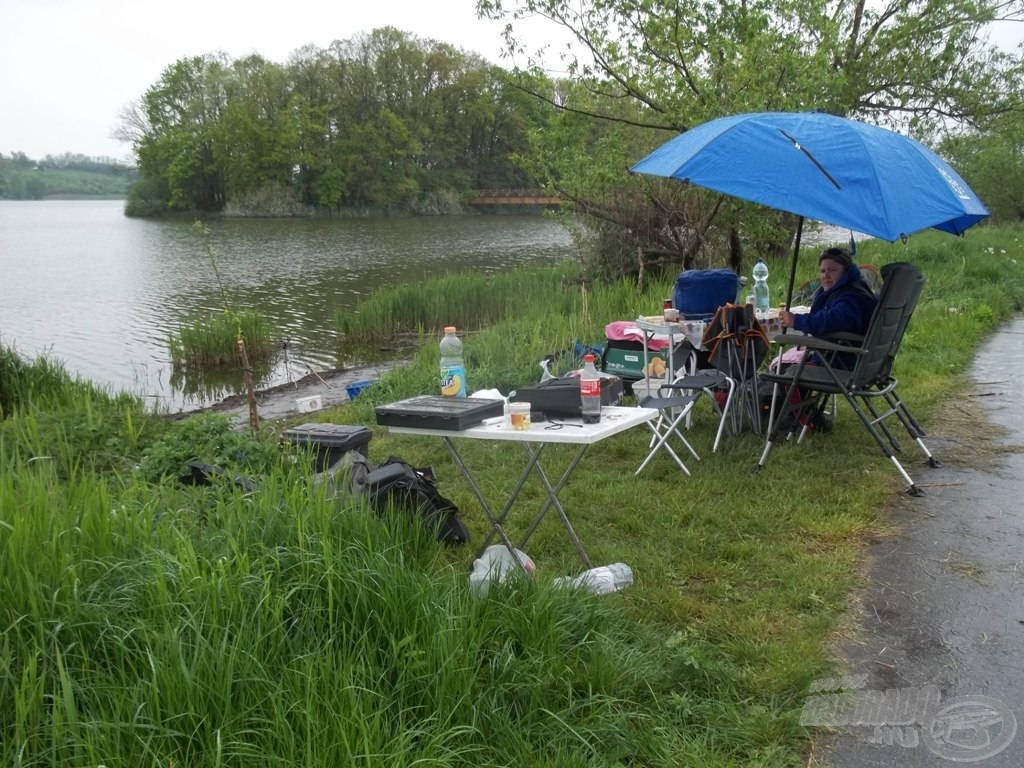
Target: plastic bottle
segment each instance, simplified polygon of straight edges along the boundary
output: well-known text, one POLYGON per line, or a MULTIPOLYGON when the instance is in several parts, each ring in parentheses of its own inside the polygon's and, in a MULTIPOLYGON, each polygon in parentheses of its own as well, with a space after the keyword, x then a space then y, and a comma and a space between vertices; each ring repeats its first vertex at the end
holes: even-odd
POLYGON ((601 380, 595 365, 595 356, 587 353, 584 357, 584 365, 580 377, 580 386, 582 419, 584 423, 599 423, 601 414, 601 380))
POLYGON ((554 580, 557 585, 586 589, 599 595, 607 594, 618 591, 633 584, 633 574, 631 568, 626 564, 621 562, 592 568, 573 578, 563 577, 554 580))
POLYGON ((474 562, 469 578, 471 591, 477 598, 486 596, 492 583, 502 583, 517 575, 533 577, 536 571, 536 567, 530 556, 516 548, 514 557, 509 549, 501 544, 488 546, 474 562))
POLYGON ((762 259, 758 259, 753 268, 753 275, 754 283, 753 288, 754 304, 755 312, 764 314, 768 312, 770 305, 769 287, 767 282, 768 274, 768 267, 762 259))
POLYGON ((462 343, 456 334, 456 327, 447 325, 444 329, 445 335, 440 343, 440 377, 441 395, 449 397, 467 397, 465 369, 462 343))

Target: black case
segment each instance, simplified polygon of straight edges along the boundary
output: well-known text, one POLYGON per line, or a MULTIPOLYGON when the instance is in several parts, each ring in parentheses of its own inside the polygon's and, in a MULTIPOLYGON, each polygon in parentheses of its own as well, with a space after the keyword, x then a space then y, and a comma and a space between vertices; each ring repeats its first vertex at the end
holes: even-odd
MULTIPOLYGON (((582 415, 579 378, 574 376, 567 376, 553 379, 534 385, 530 385, 518 388, 510 397, 511 401, 527 402, 531 403, 531 410, 553 416, 570 417, 578 417, 582 415)), ((616 405, 620 404, 624 390, 622 381, 619 377, 601 374, 601 402, 603 406, 616 405)))
POLYGON ((501 400, 478 398, 457 398, 425 395, 375 407, 376 420, 379 425, 427 429, 460 430, 476 425, 488 418, 503 415, 505 403, 501 400))
POLYGON ((323 471, 339 460, 347 451, 355 450, 367 457, 368 445, 372 437, 372 432, 364 426, 342 425, 326 423, 309 423, 285 430, 280 437, 281 446, 299 446, 312 448, 315 452, 314 465, 318 471, 323 471))

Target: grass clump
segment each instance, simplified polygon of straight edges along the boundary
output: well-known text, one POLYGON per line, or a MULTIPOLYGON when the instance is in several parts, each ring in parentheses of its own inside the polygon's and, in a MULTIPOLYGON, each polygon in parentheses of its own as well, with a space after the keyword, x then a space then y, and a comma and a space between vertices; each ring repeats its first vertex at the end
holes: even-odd
POLYGON ((168 339, 168 347, 173 366, 179 367, 220 367, 238 364, 238 339, 244 339, 247 354, 251 362, 262 362, 270 359, 278 352, 273 332, 262 315, 254 311, 243 310, 218 312, 182 325, 176 334, 172 334, 168 339))
MULTIPOLYGON (((540 568, 536 580, 500 586, 481 602, 468 591, 469 547, 440 547, 409 517, 383 519, 314 480, 311 465, 277 449, 274 431, 252 437, 235 434, 226 419, 206 415, 178 423, 146 414, 138 402, 110 397, 15 360, 26 382, 0 422, 0 702, 0 763, 21 766, 100 764, 108 765, 499 766, 793 766, 805 764, 808 735, 798 720, 812 680, 836 674, 828 644, 857 581, 862 540, 884 524, 877 513, 902 490, 901 481, 861 427, 842 408, 833 433, 801 447, 778 446, 763 473, 750 474, 763 445, 755 435, 732 436, 711 454, 715 419, 699 411, 690 435, 703 459, 687 479, 669 461, 634 478, 648 438, 638 429, 592 447, 560 496, 594 562, 629 562, 637 580, 631 589, 603 598, 555 589, 552 578, 580 571, 579 559, 555 515, 549 515, 526 547, 540 568), (182 464, 193 457, 254 478, 254 489, 226 481, 192 487, 176 482, 182 464)), ((921 234, 905 245, 861 244, 859 261, 910 260, 921 266, 929 282, 896 367, 907 402, 926 425, 962 380, 974 349, 987 333, 1024 305, 1021 229, 974 229, 963 239, 921 234)), ((563 289, 562 303, 548 300, 539 284, 512 298, 510 312, 465 338, 470 388, 508 388, 537 379, 539 357, 577 342, 602 341, 604 323, 652 312, 669 286, 653 284, 641 294, 626 284, 563 289)), ((478 545, 488 528, 452 460, 431 440, 389 434, 374 424, 374 405, 436 389, 439 328, 422 333, 412 362, 322 420, 372 425, 371 458, 398 455, 415 465, 433 465, 478 545)), ((459 449, 489 498, 502 498, 522 470, 524 455, 505 446, 467 441, 459 449)), ((547 494, 531 482, 508 520, 511 531, 522 531, 547 494)), ((548 446, 543 465, 556 478, 572 459, 572 447, 548 446)), ((561 287, 559 269, 546 281, 561 287)))

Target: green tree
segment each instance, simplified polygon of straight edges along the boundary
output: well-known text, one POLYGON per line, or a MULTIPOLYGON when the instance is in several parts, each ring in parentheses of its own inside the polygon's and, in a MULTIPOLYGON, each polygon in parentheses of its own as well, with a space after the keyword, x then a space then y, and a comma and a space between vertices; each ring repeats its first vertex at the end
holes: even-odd
MULTIPOLYGON (((721 115, 750 111, 815 109, 912 130, 920 138, 935 140, 939 132, 966 125, 979 125, 995 116, 1020 110, 1021 58, 992 49, 983 43, 986 26, 997 18, 1021 18, 1024 5, 1020 0, 888 0, 878 4, 860 0, 724 0, 715 4, 694 0, 591 0, 568 4, 558 0, 477 0, 480 14, 508 21, 506 40, 510 52, 523 50, 518 23, 525 18, 545 18, 570 36, 575 44, 563 61, 574 82, 555 96, 547 92, 535 95, 561 110, 606 123, 597 133, 577 121, 562 125, 559 154, 564 158, 567 141, 611 143, 599 157, 620 175, 622 188, 631 184, 622 170, 676 132, 721 115)), ((683 258, 694 246, 680 228, 699 233, 709 211, 733 215, 730 225, 751 226, 753 210, 739 203, 700 199, 692 211, 681 211, 667 195, 677 195, 667 185, 644 179, 631 182, 648 196, 647 204, 626 207, 619 212, 618 224, 637 233, 638 244, 671 250, 683 258)), ((585 200, 611 221, 617 212, 590 175, 566 176, 557 156, 539 158, 571 199, 585 200)), ((789 232, 785 225, 775 234, 758 232, 769 250, 787 239, 789 232)))
POLYGON ((168 194, 167 206, 173 210, 220 211, 226 199, 225 168, 217 161, 227 153, 218 150, 219 122, 227 103, 227 61, 224 56, 208 56, 180 60, 166 69, 157 84, 148 89, 143 98, 145 129, 134 145, 142 179, 160 178, 165 181, 168 194))
POLYGON ((964 177, 987 206, 996 220, 1008 221, 1024 219, 1024 110, 1002 114, 992 121, 984 132, 961 133, 948 137, 941 146, 942 153, 955 162, 964 177))
POLYGON ((503 71, 444 43, 419 38, 389 27, 332 44, 328 49, 301 48, 282 67, 255 55, 231 62, 221 55, 184 59, 169 67, 138 104, 122 113, 121 136, 133 141, 142 174, 131 200, 132 211, 187 210, 220 211, 229 200, 269 200, 258 192, 283 190, 305 204, 331 209, 346 206, 414 211, 442 210, 474 186, 521 186, 529 179, 513 158, 527 151, 529 130, 541 116, 541 106, 510 85, 503 71))
POLYGON ((226 103, 218 121, 217 164, 223 170, 227 196, 235 195, 269 185, 291 185, 293 168, 297 160, 297 123, 291 109, 290 86, 283 68, 254 55, 232 63, 226 82, 226 103))

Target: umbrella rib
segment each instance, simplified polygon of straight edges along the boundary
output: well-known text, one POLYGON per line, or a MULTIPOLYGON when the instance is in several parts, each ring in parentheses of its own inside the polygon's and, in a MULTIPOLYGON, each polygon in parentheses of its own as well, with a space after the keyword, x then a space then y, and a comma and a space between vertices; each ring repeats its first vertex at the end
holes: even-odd
POLYGON ((830 182, 834 185, 836 189, 842 189, 839 183, 812 154, 793 137, 784 130, 779 129, 779 132, 789 140, 797 150, 805 154, 806 156, 830 182))

